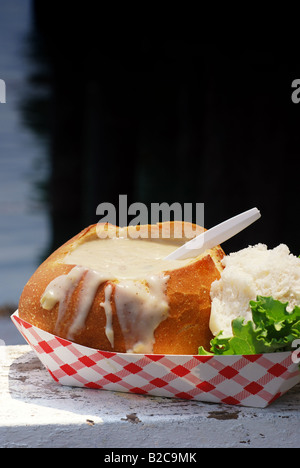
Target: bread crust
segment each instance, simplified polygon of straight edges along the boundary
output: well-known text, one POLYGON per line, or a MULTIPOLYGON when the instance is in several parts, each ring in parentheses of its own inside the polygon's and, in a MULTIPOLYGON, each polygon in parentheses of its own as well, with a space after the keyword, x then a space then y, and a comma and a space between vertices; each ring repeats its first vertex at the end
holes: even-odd
MULTIPOLYGON (((205 252, 191 263, 176 270, 172 270, 166 273, 169 277, 165 293, 169 303, 168 317, 159 324, 154 333, 155 342, 153 348, 153 354, 197 354, 199 345, 209 349, 209 343, 212 337, 209 327, 209 322, 211 305, 210 292, 211 283, 219 279, 222 268, 221 261, 225 254, 220 246, 205 252)), ((68 274, 74 266, 63 263, 65 256, 82 242, 98 238, 101 233, 110 236, 118 234, 120 229, 126 229, 129 235, 137 232, 137 228, 133 226, 121 228, 106 223, 89 226, 64 244, 54 252, 43 262, 32 276, 24 288, 19 301, 19 316, 26 321, 50 333, 66 338, 71 323, 76 311, 82 280, 78 284, 68 302, 63 318, 57 330, 58 303, 50 310, 45 310, 41 305, 40 300, 48 284, 58 276, 68 274)), ((114 299, 114 281, 109 281, 101 284, 98 288, 83 328, 75 334, 73 341, 82 345, 101 350, 120 352, 126 352, 125 342, 117 314, 114 299), (112 310, 112 321, 114 333, 114 347, 112 347, 105 333, 106 317, 104 309, 100 304, 105 301, 105 288, 108 283, 112 284, 111 306, 112 310)), ((188 223, 176 221, 169 223, 159 223, 155 225, 145 225, 137 227, 141 234, 154 233, 157 239, 169 236, 172 240, 183 234, 186 227, 194 229, 196 235, 204 231, 202 227, 188 223)))

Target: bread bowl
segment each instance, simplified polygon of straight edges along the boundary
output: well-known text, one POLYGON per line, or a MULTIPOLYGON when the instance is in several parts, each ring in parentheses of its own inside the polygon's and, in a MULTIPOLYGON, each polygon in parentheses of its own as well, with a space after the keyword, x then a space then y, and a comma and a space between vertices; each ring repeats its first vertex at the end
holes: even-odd
POLYGON ((109 351, 154 354, 196 354, 200 345, 208 348, 212 335, 209 328, 211 302, 210 289, 212 282, 218 279, 223 268, 221 263, 224 253, 220 246, 206 251, 197 258, 167 262, 162 260, 166 255, 190 239, 186 234, 188 228, 194 232, 194 236, 203 232, 204 228, 188 223, 176 221, 169 223, 159 223, 155 225, 132 226, 121 228, 106 223, 89 226, 59 248, 42 263, 25 286, 19 301, 19 317, 35 326, 58 336, 92 348, 109 351))

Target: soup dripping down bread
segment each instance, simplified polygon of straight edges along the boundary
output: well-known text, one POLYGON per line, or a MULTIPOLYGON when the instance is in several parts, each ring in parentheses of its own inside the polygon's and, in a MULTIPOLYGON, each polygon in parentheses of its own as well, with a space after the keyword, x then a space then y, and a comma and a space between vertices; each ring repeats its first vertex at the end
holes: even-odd
POLYGON ((196 236, 205 230, 201 227, 188 223, 175 221, 170 223, 159 223, 155 225, 133 226, 121 228, 107 224, 100 224, 89 226, 58 249, 40 266, 30 279, 24 289, 19 302, 19 316, 29 323, 58 336, 92 348, 109 351, 153 354, 197 354, 199 345, 208 348, 212 336, 209 326, 211 306, 210 291, 212 282, 219 279, 223 268, 221 263, 224 253, 220 246, 208 250, 196 258, 171 261, 163 260, 167 255, 191 238, 185 235, 188 229, 196 236))

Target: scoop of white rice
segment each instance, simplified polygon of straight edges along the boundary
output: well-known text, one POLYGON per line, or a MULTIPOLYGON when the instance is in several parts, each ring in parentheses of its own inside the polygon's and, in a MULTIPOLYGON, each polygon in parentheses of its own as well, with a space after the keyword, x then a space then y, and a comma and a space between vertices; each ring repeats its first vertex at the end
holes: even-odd
POLYGON ((249 300, 255 300, 257 295, 270 296, 280 301, 289 303, 288 310, 292 310, 295 305, 300 305, 300 259, 291 254, 287 246, 282 244, 273 249, 268 249, 266 245, 258 244, 226 256, 223 260, 224 269, 221 275, 221 279, 213 283, 211 289, 212 309, 211 307, 210 329, 215 336, 222 330, 224 336, 232 336, 231 321, 241 315, 247 321, 253 319, 249 305, 249 300))

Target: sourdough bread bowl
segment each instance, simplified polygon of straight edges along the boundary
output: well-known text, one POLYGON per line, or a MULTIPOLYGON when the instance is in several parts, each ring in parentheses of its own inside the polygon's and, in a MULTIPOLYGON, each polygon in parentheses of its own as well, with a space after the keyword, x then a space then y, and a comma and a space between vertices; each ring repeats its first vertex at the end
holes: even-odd
POLYGON ((209 326, 211 306, 210 291, 212 282, 219 279, 223 268, 221 263, 224 253, 220 246, 206 251, 198 257, 185 260, 167 261, 163 258, 191 238, 203 232, 205 228, 189 223, 176 221, 153 225, 133 226, 121 228, 106 223, 89 226, 59 248, 42 263, 25 286, 19 301, 19 317, 46 331, 85 346, 108 351, 152 354, 197 354, 199 345, 208 349, 212 336, 209 326))

